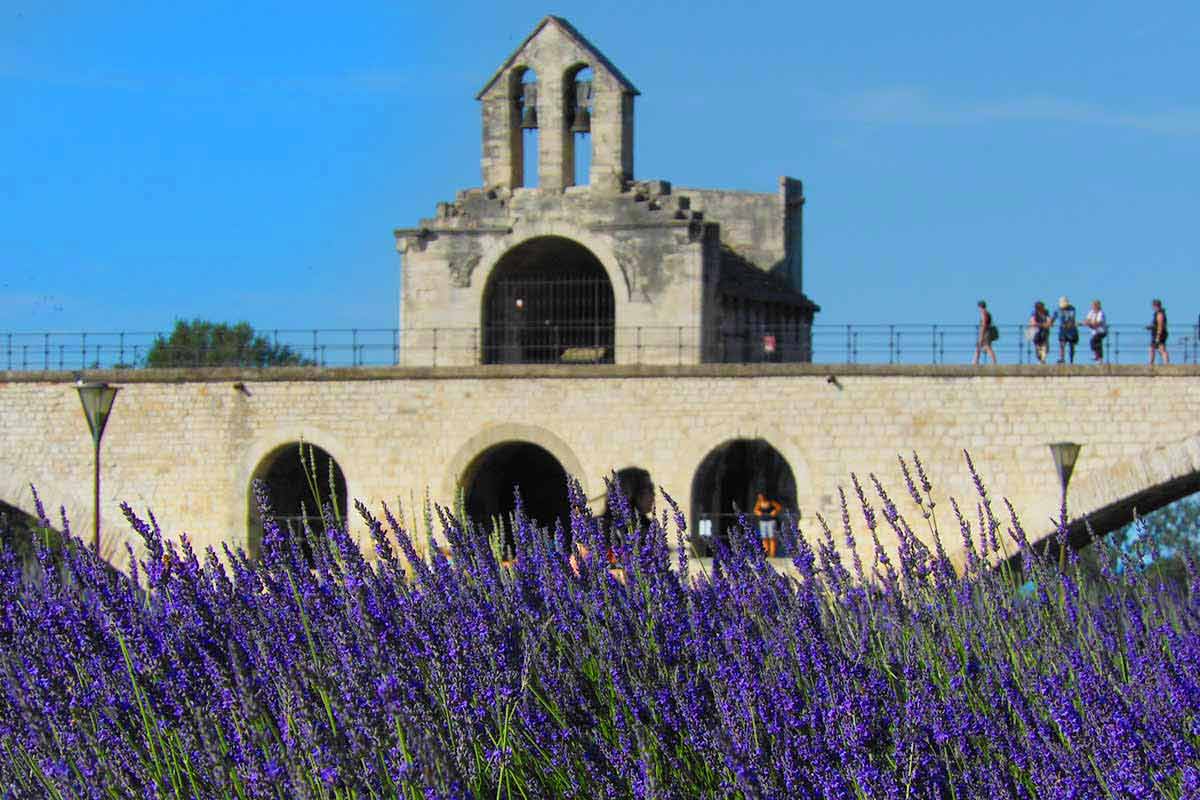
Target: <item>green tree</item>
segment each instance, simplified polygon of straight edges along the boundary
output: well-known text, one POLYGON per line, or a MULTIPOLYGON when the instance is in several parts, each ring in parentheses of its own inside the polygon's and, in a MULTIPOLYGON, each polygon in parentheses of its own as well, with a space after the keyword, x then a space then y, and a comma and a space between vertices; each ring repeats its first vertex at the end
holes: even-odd
POLYGON ((169 337, 158 336, 146 357, 146 367, 246 366, 257 367, 309 365, 313 363, 286 345, 280 345, 255 332, 247 322, 240 322, 233 325, 197 319, 190 322, 178 319, 169 337))
POLYGON ((1110 537, 1113 544, 1119 548, 1129 548, 1141 539, 1157 548, 1157 556, 1147 560, 1146 571, 1148 575, 1183 583, 1187 577, 1185 560, 1189 556, 1200 564, 1200 494, 1193 494, 1140 518, 1138 522, 1114 532, 1110 537))

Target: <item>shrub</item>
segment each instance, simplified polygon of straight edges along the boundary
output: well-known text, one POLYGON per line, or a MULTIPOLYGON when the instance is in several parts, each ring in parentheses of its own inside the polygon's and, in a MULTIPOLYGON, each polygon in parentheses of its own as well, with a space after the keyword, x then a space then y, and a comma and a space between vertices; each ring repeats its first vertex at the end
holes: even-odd
POLYGON ((812 542, 791 531, 794 575, 780 575, 766 563, 755 531, 743 520, 708 573, 687 577, 684 519, 674 504, 646 531, 634 530, 628 502, 619 502, 612 569, 597 522, 574 483, 568 529, 536 530, 518 509, 514 518, 515 566, 502 567, 485 535, 444 509, 437 511, 452 553, 420 560, 411 534, 385 509, 382 523, 360 505, 375 548, 371 561, 336 523, 299 541, 266 518, 261 562, 165 540, 155 522, 124 512, 145 543, 130 575, 111 576, 77 539, 63 550, 66 568, 24 578, 9 548, 0 554, 0 790, 11 797, 751 797, 924 798, 1195 797, 1200 791, 1200 587, 1193 567, 1186 592, 1101 561, 1097 579, 1081 585, 1074 555, 1060 572, 1057 551, 1044 558, 1032 550, 1011 507, 1000 523, 981 484, 974 514, 953 510, 966 562, 957 571, 944 549, 920 462, 914 481, 902 460, 906 483, 930 530, 918 538, 875 479, 873 500, 854 479, 852 497, 875 553, 867 564, 858 558, 845 494, 837 533, 822 520, 812 542), (900 544, 891 556, 878 544, 881 524, 900 544))

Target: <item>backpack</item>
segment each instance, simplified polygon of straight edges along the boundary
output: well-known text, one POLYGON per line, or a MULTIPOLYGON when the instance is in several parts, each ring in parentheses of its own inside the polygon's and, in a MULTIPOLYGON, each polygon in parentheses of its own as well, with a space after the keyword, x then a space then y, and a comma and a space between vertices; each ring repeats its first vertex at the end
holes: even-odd
POLYGON ((1061 338, 1065 341, 1071 344, 1076 344, 1079 340, 1079 335, 1074 307, 1069 307, 1069 309, 1063 309, 1060 325, 1061 338))

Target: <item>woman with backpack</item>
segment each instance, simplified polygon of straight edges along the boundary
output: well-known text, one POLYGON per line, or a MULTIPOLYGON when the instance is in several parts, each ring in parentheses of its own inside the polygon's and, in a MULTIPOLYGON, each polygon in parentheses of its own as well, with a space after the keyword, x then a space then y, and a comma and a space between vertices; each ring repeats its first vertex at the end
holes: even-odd
POLYGON ((999 337, 999 330, 993 323, 992 316, 987 309, 985 300, 979 300, 977 305, 979 310, 979 325, 977 333, 977 339, 973 364, 979 365, 982 353, 990 355, 993 364, 997 363, 997 359, 991 343, 999 337))
POLYGON ((1066 296, 1061 296, 1058 303, 1059 309, 1054 315, 1054 319, 1058 321, 1059 327, 1059 335, 1060 355, 1057 363, 1064 364, 1064 355, 1069 348, 1070 363, 1074 364, 1075 347, 1079 340, 1079 335, 1076 318, 1076 310, 1066 296))

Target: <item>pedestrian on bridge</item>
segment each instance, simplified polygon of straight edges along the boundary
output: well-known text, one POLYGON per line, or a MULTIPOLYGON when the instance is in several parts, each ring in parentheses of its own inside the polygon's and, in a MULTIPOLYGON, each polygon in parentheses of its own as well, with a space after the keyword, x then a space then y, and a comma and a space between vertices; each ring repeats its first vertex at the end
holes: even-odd
POLYGON ((1053 323, 1052 319, 1044 303, 1039 300, 1035 304, 1028 323, 1027 336, 1033 343, 1038 363, 1045 363, 1048 352, 1049 333, 1053 323))
POLYGON ((979 300, 977 305, 979 310, 979 325, 977 333, 977 339, 973 364, 979 365, 982 354, 990 355, 993 364, 997 363, 997 359, 991 343, 998 338, 999 334, 984 300, 979 300))
POLYGON ((1149 357, 1149 364, 1154 365, 1156 353, 1161 354, 1163 365, 1169 364, 1169 356, 1166 346, 1168 335, 1166 314, 1161 300, 1156 298, 1152 302, 1152 307, 1154 311, 1151 324, 1146 327, 1151 333, 1151 339, 1149 357))
POLYGON ((1061 296, 1058 302, 1059 310, 1055 312, 1053 319, 1058 321, 1060 354, 1057 363, 1063 364, 1065 353, 1069 352, 1070 363, 1074 364, 1075 348, 1079 340, 1079 334, 1076 317, 1076 310, 1066 296, 1061 296))
POLYGON ((1091 304, 1091 308, 1085 319, 1083 324, 1091 330, 1090 345, 1093 355, 1093 360, 1100 363, 1103 359, 1103 342, 1107 334, 1107 324, 1105 314, 1101 307, 1100 299, 1094 299, 1091 304))

